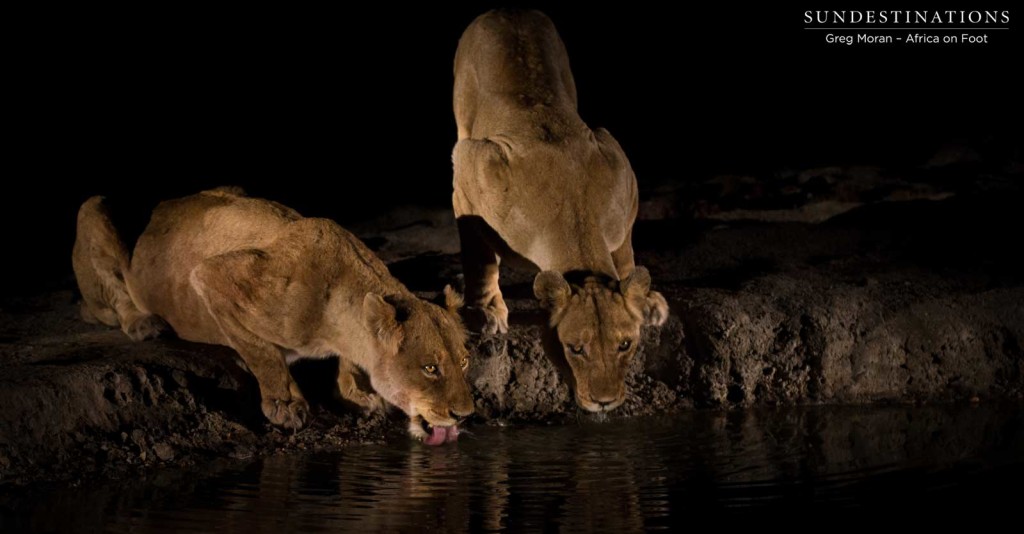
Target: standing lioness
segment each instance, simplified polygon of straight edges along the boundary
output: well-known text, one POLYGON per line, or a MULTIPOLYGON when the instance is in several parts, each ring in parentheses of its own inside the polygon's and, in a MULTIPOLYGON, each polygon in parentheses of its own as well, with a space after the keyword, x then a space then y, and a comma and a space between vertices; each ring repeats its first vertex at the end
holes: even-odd
POLYGON ((630 238, 638 204, 636 180, 627 158, 614 138, 604 129, 591 130, 577 114, 577 94, 565 48, 549 18, 536 11, 492 11, 477 18, 462 35, 455 58, 454 110, 459 140, 454 149, 454 209, 460 232, 467 298, 486 313, 488 332, 506 332, 508 313, 498 284, 499 260, 526 260, 527 264, 542 271, 534 281, 534 293, 549 313, 574 375, 578 404, 590 411, 608 411, 620 405, 625 398, 625 372, 637 348, 641 324, 660 325, 667 319, 667 303, 659 293, 651 291, 648 270, 635 266, 630 238))
POLYGON ((385 265, 354 236, 327 219, 303 218, 293 210, 271 201, 247 198, 228 190, 213 190, 158 205, 130 260, 98 196, 86 201, 80 209, 72 263, 83 298, 83 318, 118 327, 135 340, 155 335, 163 319, 183 339, 234 347, 259 382, 263 412, 273 424, 299 429, 308 419, 308 406, 290 374, 287 363, 297 358, 339 356, 339 392, 349 400, 370 409, 379 406, 379 398, 356 387, 356 372, 365 371, 378 395, 410 416, 409 433, 433 445, 458 439, 458 421, 474 410, 464 372, 469 362, 457 309, 462 297, 446 288, 446 309, 420 300, 389 274, 385 265))

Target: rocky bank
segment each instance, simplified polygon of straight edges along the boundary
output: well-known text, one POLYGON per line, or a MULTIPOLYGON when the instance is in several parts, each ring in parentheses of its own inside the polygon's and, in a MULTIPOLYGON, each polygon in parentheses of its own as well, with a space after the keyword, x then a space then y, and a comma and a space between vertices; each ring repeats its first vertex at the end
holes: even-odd
MULTIPOLYGON (((787 171, 759 177, 725 176, 694 184, 645 191, 634 239, 639 263, 651 269, 655 286, 669 299, 672 315, 665 327, 647 331, 629 379, 629 399, 611 418, 700 408, 723 409, 761 405, 891 402, 984 402, 1024 396, 1024 272, 1017 219, 1022 199, 1021 166, 997 168, 955 159, 899 172, 870 168, 833 168, 787 171)), ((260 416, 257 385, 230 350, 167 339, 133 343, 117 331, 80 322, 71 278, 62 291, 0 302, 0 485, 16 484, 43 479, 76 480, 97 474, 113 476, 156 463, 190 464, 211 456, 241 460, 274 451, 331 449, 350 444, 406 438, 401 414, 364 416, 332 396, 334 361, 299 363, 292 368, 314 406, 315 422, 295 435, 271 429, 260 416)), ((511 311, 511 332, 503 338, 475 339, 471 378, 479 397, 473 424, 553 423, 593 417, 575 409, 559 352, 553 348, 531 291, 532 273, 504 271, 502 282, 511 311)), ((402 208, 383 217, 351 227, 388 262, 393 273, 424 298, 435 298, 444 284, 459 280, 458 238, 448 209, 402 208)))

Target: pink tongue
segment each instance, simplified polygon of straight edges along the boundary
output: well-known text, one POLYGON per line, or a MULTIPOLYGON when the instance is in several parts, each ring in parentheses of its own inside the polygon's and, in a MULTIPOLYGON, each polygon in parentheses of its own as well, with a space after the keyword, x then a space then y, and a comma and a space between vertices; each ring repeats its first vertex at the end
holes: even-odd
POLYGON ((459 432, 457 426, 446 427, 440 426, 434 426, 430 435, 427 436, 423 441, 423 443, 433 446, 440 445, 446 442, 452 442, 457 441, 459 432))

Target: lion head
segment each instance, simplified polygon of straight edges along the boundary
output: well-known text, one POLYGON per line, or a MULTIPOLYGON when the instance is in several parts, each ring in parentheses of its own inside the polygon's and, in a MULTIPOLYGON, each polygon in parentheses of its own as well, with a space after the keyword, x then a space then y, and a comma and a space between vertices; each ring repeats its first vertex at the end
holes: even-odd
POLYGON ((574 378, 577 401, 580 406, 591 412, 611 411, 621 405, 625 398, 625 379, 627 370, 638 348, 641 326, 648 325, 660 326, 668 317, 668 304, 660 293, 650 290, 651 277, 644 267, 636 267, 632 274, 622 281, 592 275, 586 276, 577 284, 570 284, 562 274, 554 271, 543 271, 534 280, 534 292, 543 307, 550 312, 550 325, 555 329, 574 378))
POLYGON ((375 339, 379 354, 373 369, 368 372, 372 387, 383 399, 404 411, 410 418, 409 433, 431 446, 456 440, 459 434, 458 423, 474 411, 473 400, 465 374, 469 364, 469 354, 465 347, 465 333, 457 311, 463 299, 449 287, 445 288, 446 308, 412 298, 386 298, 374 293, 365 294, 363 305, 364 324, 375 339))

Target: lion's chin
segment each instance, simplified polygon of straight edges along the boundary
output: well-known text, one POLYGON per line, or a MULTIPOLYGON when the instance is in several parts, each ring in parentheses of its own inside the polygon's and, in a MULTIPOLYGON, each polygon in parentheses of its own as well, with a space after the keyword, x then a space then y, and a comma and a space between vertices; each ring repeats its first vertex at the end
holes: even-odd
POLYGON ((604 406, 592 401, 583 399, 577 395, 577 404, 586 411, 601 414, 606 414, 614 410, 623 404, 625 398, 624 396, 612 403, 604 406))
POLYGON ((433 425, 429 424, 422 416, 416 416, 410 419, 409 432, 412 437, 427 445, 434 446, 440 445, 457 441, 460 433, 457 423, 449 426, 433 425))

